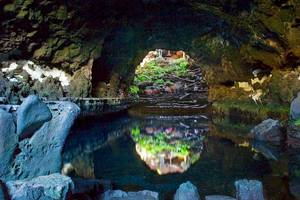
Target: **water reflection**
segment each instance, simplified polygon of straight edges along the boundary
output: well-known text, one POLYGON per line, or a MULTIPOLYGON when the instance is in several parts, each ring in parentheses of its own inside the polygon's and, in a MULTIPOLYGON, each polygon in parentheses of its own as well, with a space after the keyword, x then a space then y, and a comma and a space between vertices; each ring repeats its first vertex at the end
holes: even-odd
POLYGON ((270 147, 264 144, 252 142, 245 139, 245 134, 234 124, 233 129, 215 125, 200 116, 188 117, 173 117, 133 118, 126 115, 113 118, 106 117, 94 120, 88 119, 81 123, 77 123, 66 142, 63 155, 65 170, 69 175, 87 178, 109 179, 113 182, 116 188, 128 191, 149 189, 161 193, 162 199, 170 194, 173 198, 174 193, 180 184, 188 180, 195 184, 203 194, 223 194, 231 196, 234 192, 234 182, 240 178, 255 179, 263 181, 267 199, 295 199, 289 193, 289 189, 295 196, 299 195, 299 152, 293 157, 283 157, 280 149, 270 147))
POLYGON ((135 144, 136 151, 139 156, 147 165, 150 169, 155 171, 160 175, 172 173, 183 173, 193 164, 198 160, 203 149, 204 132, 208 129, 204 126, 197 128, 198 118, 193 119, 177 120, 171 119, 173 123, 170 123, 170 118, 158 120, 148 119, 140 122, 138 126, 131 128, 131 136, 135 144))

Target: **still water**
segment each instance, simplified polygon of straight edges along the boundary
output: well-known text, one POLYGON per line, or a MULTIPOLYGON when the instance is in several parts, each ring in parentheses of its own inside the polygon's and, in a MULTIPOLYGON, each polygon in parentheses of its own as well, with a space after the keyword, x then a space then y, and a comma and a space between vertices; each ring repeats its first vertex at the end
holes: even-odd
POLYGON ((266 195, 269 199, 295 199, 289 193, 288 162, 284 155, 277 149, 273 151, 266 147, 243 139, 240 130, 235 128, 230 130, 217 126, 204 116, 200 115, 186 116, 160 116, 132 117, 126 114, 119 114, 114 116, 106 116, 82 119, 76 123, 66 143, 63 157, 65 164, 71 164, 74 169, 73 176, 88 178, 108 179, 112 181, 115 189, 121 189, 126 191, 151 190, 159 192, 162 199, 171 199, 180 184, 189 180, 198 187, 201 196, 220 194, 234 196, 235 192, 234 182, 239 179, 256 179, 263 182, 266 195))

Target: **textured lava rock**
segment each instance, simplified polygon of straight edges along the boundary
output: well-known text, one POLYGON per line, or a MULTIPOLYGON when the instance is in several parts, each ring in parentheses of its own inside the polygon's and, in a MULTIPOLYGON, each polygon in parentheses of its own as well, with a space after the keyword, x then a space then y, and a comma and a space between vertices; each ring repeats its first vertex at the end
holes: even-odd
POLYGON ((200 200, 200 195, 199 197, 198 189, 192 183, 188 181, 188 182, 181 184, 177 190, 175 196, 174 195, 174 200, 200 200))
POLYGON ((266 120, 265 120, 260 124, 254 127, 251 131, 250 136, 257 140, 272 142, 279 142, 283 140, 283 134, 281 130, 280 124, 278 120, 268 119, 266 120))
POLYGON ((293 124, 289 124, 288 128, 287 129, 287 142, 290 147, 295 148, 300 148, 300 127, 293 124))
POLYGON ((15 127, 13 119, 13 116, 9 113, 1 109, 0 110, 0 156, 1 160, 0 165, 0 178, 4 178, 9 174, 10 168, 13 158, 14 153, 17 145, 18 140, 15 131, 15 127))
POLYGON ((37 199, 54 200, 65 200, 69 198, 72 190, 74 186, 71 178, 58 174, 52 174, 48 176, 40 176, 36 178, 29 180, 24 180, 10 181, 6 183, 11 199, 12 200, 33 200, 37 199))
POLYGON ((256 180, 250 180, 242 179, 244 180, 239 180, 235 182, 236 192, 236 199, 239 200, 264 200, 263 191, 263 187, 261 182, 256 180))
POLYGON ((106 192, 105 192, 102 197, 103 200, 134 200, 138 199, 149 200, 158 200, 158 193, 146 190, 137 192, 126 192, 119 190, 110 190, 106 192))
POLYGON ((32 136, 39 128, 41 128, 44 123, 50 121, 52 117, 52 115, 49 109, 45 103, 40 100, 37 96, 31 95, 26 98, 17 111, 17 133, 21 139, 27 138, 32 136))
POLYGON ((290 108, 290 115, 292 120, 295 120, 300 119, 300 92, 298 92, 297 96, 292 102, 290 108))
POLYGON ((211 196, 207 196, 206 195, 205 200, 237 200, 235 198, 227 196, 219 195, 209 195, 211 196))
POLYGON ((67 136, 74 121, 78 115, 80 111, 79 107, 75 104, 68 102, 60 102, 51 106, 50 105, 53 117, 51 121, 47 122, 29 139, 24 140, 19 144, 21 152, 16 158, 14 164, 14 173, 18 179, 23 178, 32 178, 37 176, 46 175, 54 173, 57 173, 61 171, 62 160, 61 155, 63 146, 65 142, 67 136))

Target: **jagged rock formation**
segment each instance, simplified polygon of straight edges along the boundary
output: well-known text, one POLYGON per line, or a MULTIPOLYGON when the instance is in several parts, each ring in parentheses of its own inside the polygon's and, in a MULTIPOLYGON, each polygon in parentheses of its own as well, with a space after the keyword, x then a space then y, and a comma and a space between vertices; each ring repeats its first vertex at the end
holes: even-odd
MULTIPOLYGON (((52 67, 60 68, 72 75, 85 66, 93 58, 92 79, 88 81, 93 84, 93 91, 103 90, 102 85, 117 84, 111 87, 120 88, 122 84, 129 85, 133 78, 134 68, 149 51, 155 48, 184 49, 205 69, 209 86, 210 100, 237 99, 248 101, 252 99, 288 103, 299 88, 297 71, 300 61, 299 1, 285 0, 281 1, 263 0, 254 1, 250 0, 244 1, 240 0, 228 2, 220 0, 213 1, 200 1, 196 0, 182 1, 144 1, 140 0, 128 1, 95 1, 89 0, 83 3, 77 0, 65 2, 57 1, 43 1, 29 0, 27 1, 1 1, 0 6, 2 11, 0 18, 3 28, 0 34, 1 41, 0 60, 7 60, 23 58, 29 58, 52 67), (263 84, 257 83, 252 85, 251 78, 267 76, 271 73, 275 75, 263 84), (237 85, 241 82, 251 83, 251 89, 247 91, 237 85), (297 85, 290 88, 285 86, 288 82, 297 85), (280 73, 286 76, 275 76, 280 73), (282 94, 288 94, 287 98, 282 94)), ((115 95, 112 88, 109 95, 115 95)), ((100 92, 96 92, 92 95, 99 96, 100 92)), ((82 95, 81 91, 72 93, 82 95)), ((87 85, 84 80, 81 84, 87 85)))
POLYGON ((52 174, 47 176, 40 176, 36 178, 29 180, 25 180, 9 181, 5 184, 7 185, 11 200, 29 200, 38 199, 61 200, 65 200, 70 199, 72 190, 74 189, 74 185, 71 178, 58 174, 52 174))

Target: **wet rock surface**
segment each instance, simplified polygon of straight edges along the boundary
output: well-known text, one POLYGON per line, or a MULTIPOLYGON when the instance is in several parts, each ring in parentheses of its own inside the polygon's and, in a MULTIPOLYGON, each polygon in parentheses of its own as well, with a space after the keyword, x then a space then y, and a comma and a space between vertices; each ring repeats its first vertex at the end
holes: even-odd
POLYGON ((237 200, 235 198, 227 196, 217 195, 209 195, 211 196, 207 196, 206 195, 205 200, 237 200))
POLYGON ((289 124, 289 125, 287 129, 287 142, 290 147, 295 148, 300 148, 300 127, 295 125, 296 124, 289 124))
POLYGON ((61 153, 67 136, 68 136, 70 129, 74 122, 74 121, 79 114, 80 110, 77 105, 69 102, 60 102, 49 107, 51 108, 53 117, 52 120, 44 124, 30 139, 24 140, 20 142, 19 147, 21 151, 16 157, 14 163, 14 168, 15 175, 19 178, 32 178, 37 176, 60 172, 62 163, 62 157, 61 153))
POLYGON ((177 190, 175 196, 174 195, 174 200, 200 200, 200 196, 199 195, 198 190, 191 182, 187 182, 182 184, 181 184, 177 190))
POLYGON ((32 136, 39 128, 41 128, 44 123, 50 121, 52 117, 50 110, 45 103, 44 103, 36 96, 32 95, 28 97, 27 97, 23 103, 22 103, 17 112, 17 133, 20 138, 21 139, 28 138, 32 136))
POLYGON ((139 199, 150 200, 158 200, 158 193, 151 191, 146 190, 137 192, 126 192, 119 190, 110 190, 106 192, 105 192, 102 197, 103 200, 135 200, 139 199))
POLYGON ((235 182, 236 192, 236 199, 239 200, 264 200, 263 191, 263 187, 261 181, 251 180, 242 179, 244 180, 239 180, 235 182))
POLYGON ((0 148, 0 154, 3 159, 0 166, 0 178, 6 181, 19 179, 30 178, 60 172, 62 163, 61 153, 66 138, 74 121, 79 114, 80 110, 77 105, 69 102, 58 102, 51 105, 50 106, 51 113, 49 113, 49 108, 37 99, 39 98, 31 96, 20 109, 21 117, 26 118, 27 116, 22 116, 22 112, 26 112, 26 114, 30 114, 30 120, 27 120, 29 125, 36 124, 42 127, 38 129, 30 129, 30 134, 31 138, 26 138, 19 142, 15 131, 15 127, 12 115, 0 109, 0 129, 5 128, 1 132, 1 138, 0 142, 3 142, 0 148), (39 110, 46 111, 46 115, 43 112, 37 113, 30 109, 34 108, 36 105, 39 110), (44 124, 40 125, 43 120, 49 122, 43 122, 44 124), (34 105, 30 104, 34 102, 36 103, 34 105))
POLYGON ((71 178, 58 174, 53 174, 46 176, 40 176, 33 179, 21 180, 13 181, 9 181, 5 184, 7 185, 11 200, 34 200, 38 199, 57 200, 65 200, 70 198, 72 189, 74 188, 73 182, 72 182, 71 178))
POLYGON ((15 132, 15 126, 12 114, 9 113, 1 109, 0 110, 0 155, 1 159, 0 166, 0 178, 2 178, 8 175, 10 170, 10 167, 12 163, 12 159, 14 155, 15 149, 17 147, 18 139, 17 135, 15 132))
POLYGON ((254 127, 251 131, 250 136, 255 139, 258 140, 271 142, 278 143, 284 139, 283 133, 281 129, 280 123, 278 120, 268 119, 267 119, 260 124, 254 127))
POLYGON ((290 108, 290 112, 291 118, 292 120, 296 120, 300 119, 300 92, 298 92, 297 96, 292 102, 290 108))

